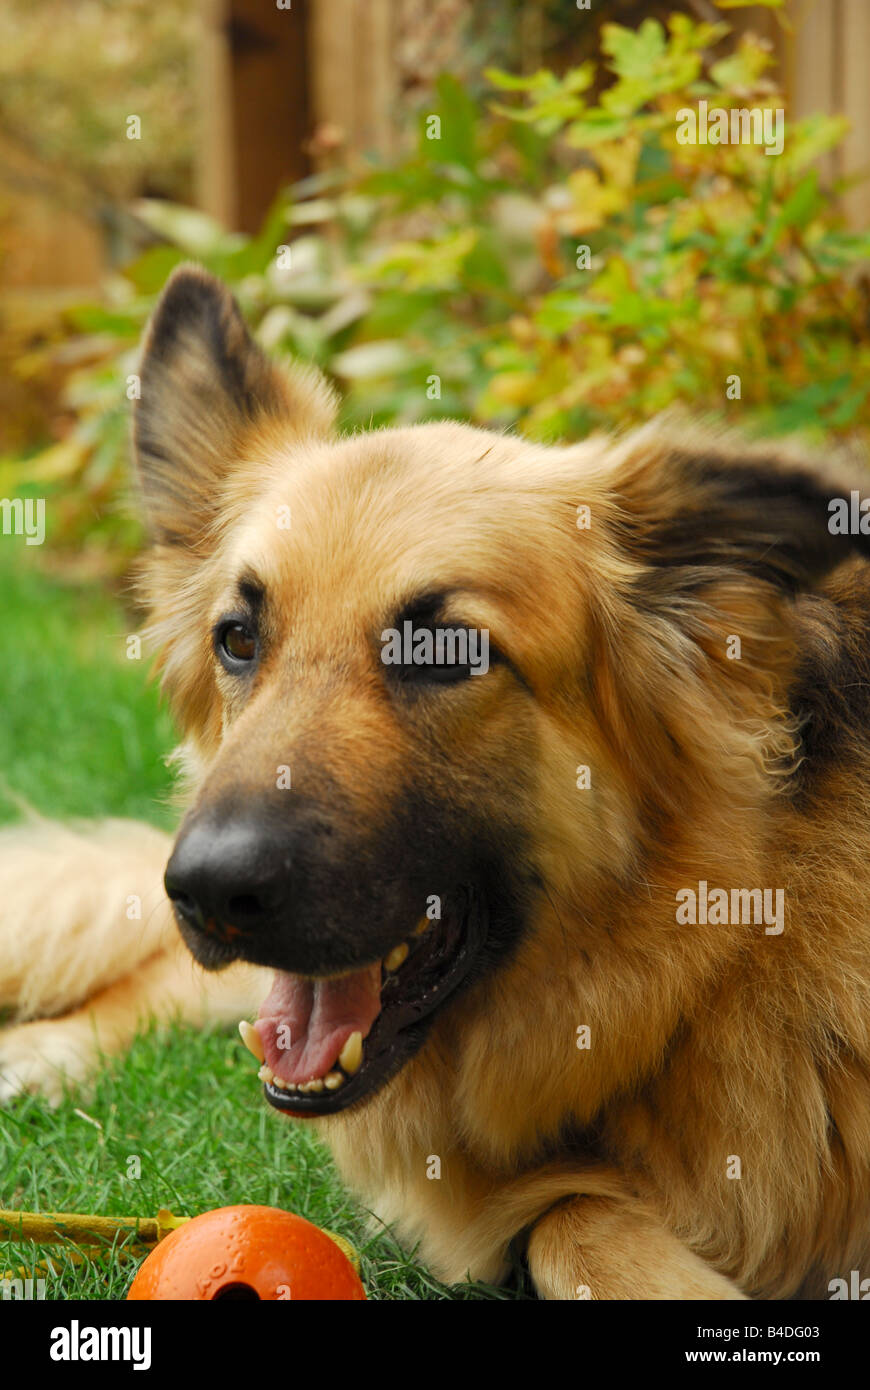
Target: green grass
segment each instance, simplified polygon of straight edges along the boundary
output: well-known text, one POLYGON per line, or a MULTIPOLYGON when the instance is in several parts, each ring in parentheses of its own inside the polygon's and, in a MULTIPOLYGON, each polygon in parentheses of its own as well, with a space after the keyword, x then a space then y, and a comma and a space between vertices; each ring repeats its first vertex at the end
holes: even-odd
POLYGON ((166 801, 172 784, 163 760, 173 746, 171 722, 159 703, 156 684, 147 682, 147 660, 127 660, 125 640, 129 630, 122 608, 97 590, 68 589, 36 573, 20 541, 0 537, 0 669, 2 673, 2 718, 0 722, 0 821, 17 818, 16 795, 43 814, 54 817, 120 815, 171 825, 173 817, 166 801))
MULTIPOLYGON (((25 1097, 0 1110, 0 1208, 124 1215, 154 1215, 163 1206, 182 1216, 241 1202, 282 1206, 347 1237, 361 1252, 363 1277, 369 1297, 392 1299, 503 1298, 518 1294, 469 1284, 451 1288, 441 1285, 385 1231, 368 1235, 364 1214, 347 1195, 313 1129, 280 1116, 263 1101, 251 1058, 230 1033, 175 1027, 143 1034, 126 1056, 106 1062, 90 1094, 69 1093, 56 1110, 37 1097, 25 1097), (140 1159, 141 1176, 130 1179, 132 1157, 140 1159)), ((1 820, 16 817, 16 797, 48 816, 126 815, 170 825, 170 780, 163 759, 172 746, 172 727, 146 680, 145 662, 125 660, 123 611, 104 595, 74 591, 42 577, 3 547, 0 551, 0 620, 4 699, 0 724, 1 820)), ((78 1265, 62 1249, 0 1242, 0 1272, 22 1270, 25 1277, 47 1276, 47 1298, 123 1299, 140 1258, 117 1248, 78 1265), (57 1273, 46 1275, 34 1266, 49 1255, 57 1273)))
MULTIPOLYGON (((361 1253, 363 1283, 370 1298, 419 1299, 510 1296, 503 1291, 468 1285, 452 1289, 439 1284, 384 1231, 372 1237, 364 1223, 364 1214, 342 1189, 328 1155, 311 1127, 292 1123, 263 1103, 253 1061, 235 1040, 219 1030, 201 1032, 175 1027, 144 1034, 127 1056, 107 1063, 87 1099, 71 1094, 56 1111, 30 1096, 0 1112, 1 1206, 14 1209, 89 1212, 110 1215, 155 1215, 162 1206, 183 1217, 243 1201, 289 1209, 349 1239, 361 1253)), ((0 1242, 0 1270, 30 1278, 45 1277, 47 1298, 123 1299, 142 1253, 125 1255, 122 1245, 78 1266, 67 1258, 63 1248, 0 1242), (47 1256, 53 1261, 57 1274, 35 1268, 47 1256)))

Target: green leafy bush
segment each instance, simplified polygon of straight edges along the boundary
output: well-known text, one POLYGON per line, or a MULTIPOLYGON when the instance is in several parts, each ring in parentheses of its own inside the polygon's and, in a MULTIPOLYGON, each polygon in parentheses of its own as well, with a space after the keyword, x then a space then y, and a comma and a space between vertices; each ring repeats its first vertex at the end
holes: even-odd
POLYGON ((75 424, 70 436, 26 467, 31 482, 57 479, 67 508, 57 540, 103 545, 113 564, 122 566, 137 537, 113 518, 125 471, 129 406, 124 382, 135 369, 137 339, 161 286, 174 264, 192 256, 229 281, 268 349, 313 359, 335 378, 344 393, 344 423, 355 426, 456 415, 544 439, 580 436, 595 428, 621 428, 678 402, 772 432, 801 430, 817 437, 866 431, 870 422, 870 352, 866 285, 858 273, 870 252, 870 237, 845 230, 818 172, 818 159, 842 140, 844 121, 827 115, 785 122, 784 148, 775 158, 759 144, 679 144, 677 112, 706 100, 712 108, 783 107, 766 44, 748 34, 729 46, 727 25, 696 22, 678 13, 666 25, 648 19, 636 30, 605 24, 600 63, 522 77, 490 71, 491 97, 481 104, 450 77, 440 79, 436 108, 422 115, 416 147, 402 162, 354 177, 315 179, 278 199, 259 237, 229 235, 198 213, 155 202, 141 211, 164 237, 108 288, 102 304, 80 306, 68 318, 91 360, 68 383, 75 424), (725 382, 740 377, 740 399, 728 399, 725 382))

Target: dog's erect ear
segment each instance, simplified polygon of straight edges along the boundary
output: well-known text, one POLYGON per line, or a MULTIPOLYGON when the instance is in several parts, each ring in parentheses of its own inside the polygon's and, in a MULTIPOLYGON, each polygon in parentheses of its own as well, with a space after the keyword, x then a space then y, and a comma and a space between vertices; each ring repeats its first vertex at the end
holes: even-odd
POLYGON ((741 447, 700 437, 696 445, 651 428, 627 440, 610 464, 607 487, 611 507, 606 532, 618 540, 622 561, 597 604, 590 604, 590 651, 584 670, 601 726, 635 779, 644 822, 637 835, 648 836, 651 854, 664 836, 680 842, 689 807, 696 806, 711 844, 734 834, 735 808, 753 807, 770 793, 771 778, 790 774, 801 751, 790 703, 795 671, 802 651, 801 606, 793 601, 854 554, 870 555, 870 534, 840 534, 830 504, 835 498, 870 497, 870 477, 857 462, 806 463, 774 445, 741 447))
POLYGON ((623 546, 645 567, 637 581, 641 591, 665 596, 669 590, 688 596, 692 589, 739 577, 765 581, 781 593, 792 594, 811 587, 855 551, 870 556, 870 514, 858 513, 866 529, 842 530, 841 516, 854 512, 853 492, 870 499, 870 474, 856 463, 811 464, 755 446, 739 451, 699 448, 697 452, 653 440, 652 448, 641 447, 620 464, 612 482, 618 509, 617 526, 623 546))
POLYGON ((324 436, 332 430, 336 409, 334 393, 316 369, 296 367, 285 370, 273 364, 251 337, 234 298, 220 282, 198 266, 188 265, 177 268, 165 287, 145 337, 140 371, 141 393, 135 409, 134 446, 146 512, 156 539, 169 543, 187 543, 205 532, 218 506, 221 486, 251 429, 273 420, 290 436, 324 436))

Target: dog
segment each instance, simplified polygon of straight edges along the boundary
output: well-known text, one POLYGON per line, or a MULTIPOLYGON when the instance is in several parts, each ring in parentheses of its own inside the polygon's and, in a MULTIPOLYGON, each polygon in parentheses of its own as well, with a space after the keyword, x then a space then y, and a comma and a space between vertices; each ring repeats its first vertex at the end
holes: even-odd
POLYGON ((829 1281, 870 1261, 870 543, 860 527, 831 524, 840 501, 869 493, 864 464, 847 456, 810 462, 786 446, 739 442, 706 426, 652 425, 621 438, 548 446, 450 421, 337 436, 334 392, 312 368, 276 366, 254 343, 228 290, 191 265, 173 273, 146 334, 134 431, 136 462, 152 542, 141 581, 163 678, 180 728, 189 806, 176 839, 119 821, 87 830, 47 825, 5 831, 0 859, 0 1002, 18 1013, 0 1037, 5 1092, 50 1089, 59 1071, 81 1077, 150 1016, 237 1020, 258 1059, 267 1103, 320 1129, 348 1186, 446 1281, 502 1279, 519 1256, 541 1298, 723 1300, 827 1297, 829 1281), (447 633, 476 637, 439 664, 447 633), (132 894, 144 904, 135 932, 123 914, 132 894))

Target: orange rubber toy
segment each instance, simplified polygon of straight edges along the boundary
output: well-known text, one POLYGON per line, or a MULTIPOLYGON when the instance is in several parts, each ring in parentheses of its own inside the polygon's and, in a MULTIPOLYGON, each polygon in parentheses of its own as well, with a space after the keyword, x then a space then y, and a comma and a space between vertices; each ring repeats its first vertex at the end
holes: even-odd
POLYGON ((145 1301, 164 1300, 365 1300, 365 1290, 346 1252, 350 1247, 296 1214, 261 1205, 236 1205, 204 1213, 185 1222, 159 1242, 140 1267, 129 1290, 128 1299, 145 1301))

